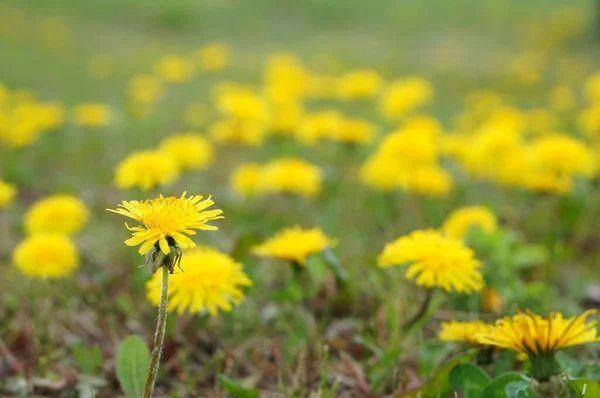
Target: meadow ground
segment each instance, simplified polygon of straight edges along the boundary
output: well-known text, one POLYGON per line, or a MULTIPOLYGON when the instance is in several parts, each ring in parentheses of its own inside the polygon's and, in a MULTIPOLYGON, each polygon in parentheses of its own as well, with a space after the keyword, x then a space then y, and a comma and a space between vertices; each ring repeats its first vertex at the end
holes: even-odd
POLYGON ((170 313, 155 394, 160 397, 426 397, 461 396, 558 397, 585 389, 588 397, 600 396, 597 344, 595 324, 572 318, 600 305, 600 282, 598 278, 600 142, 600 27, 595 1, 450 1, 338 0, 56 1, 0 1, 0 396, 63 397, 136 397, 146 371, 121 344, 130 335, 140 336, 152 348, 160 284, 135 248, 122 243, 131 236, 120 216, 106 211, 125 201, 189 194, 211 196, 225 218, 211 221, 218 231, 200 231, 192 238, 199 246, 216 248, 230 257, 210 257, 200 250, 184 250, 183 269, 171 277, 171 284, 187 294, 171 292, 183 311, 170 313), (292 236, 261 249, 256 247, 286 227, 319 228, 323 233, 292 236), (41 200, 59 194, 74 195, 63 202, 32 211, 41 200), (512 332, 490 326, 505 315, 512 332), (185 133, 190 141, 164 142, 185 133), (136 365, 144 375, 129 380, 136 365), (515 314, 529 309, 543 317, 515 314), (479 320, 481 324, 451 324, 479 320))

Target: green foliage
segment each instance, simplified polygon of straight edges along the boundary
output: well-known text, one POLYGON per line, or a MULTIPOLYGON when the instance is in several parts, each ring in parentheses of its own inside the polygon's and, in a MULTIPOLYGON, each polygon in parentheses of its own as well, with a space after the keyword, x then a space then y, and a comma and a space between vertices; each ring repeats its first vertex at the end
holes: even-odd
POLYGON ((569 381, 569 386, 571 393, 578 397, 600 397, 600 385, 597 381, 590 379, 577 379, 569 381))
POLYGON ((89 375, 94 375, 99 373, 102 365, 102 356, 100 346, 97 344, 95 344, 90 348, 85 347, 82 343, 73 346, 73 357, 77 363, 82 373, 89 375))
POLYGON ((480 396, 485 387, 491 379, 487 373, 476 365, 468 363, 461 363, 454 367, 449 374, 449 383, 452 388, 462 391, 464 398, 472 398, 480 396))
POLYGON ((483 388, 482 393, 483 398, 505 398, 509 394, 507 387, 510 383, 520 383, 525 381, 521 375, 515 372, 508 372, 499 375, 492 380, 483 388))
POLYGON ((124 392, 127 398, 137 398, 142 397, 146 376, 148 369, 150 353, 144 340, 136 335, 131 335, 121 342, 117 350, 116 364, 117 376, 124 392))
POLYGON ((259 392, 255 389, 245 387, 242 385, 222 374, 218 374, 218 379, 221 386, 227 390, 237 398, 259 398, 260 396, 259 392))

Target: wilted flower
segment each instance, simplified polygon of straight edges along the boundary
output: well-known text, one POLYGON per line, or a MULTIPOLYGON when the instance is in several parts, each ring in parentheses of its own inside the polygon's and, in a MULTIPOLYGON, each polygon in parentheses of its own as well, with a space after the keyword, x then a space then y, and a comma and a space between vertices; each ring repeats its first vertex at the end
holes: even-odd
POLYGON ((446 235, 457 238, 464 238, 472 228, 478 228, 487 233, 494 232, 497 228, 497 219, 493 212, 486 207, 482 206, 469 206, 454 210, 446 219, 443 224, 442 230, 446 235))
POLYGON ((206 138, 199 134, 195 133, 186 133, 172 136, 171 136, 162 141, 159 147, 163 151, 170 154, 177 162, 179 166, 182 170, 187 169, 206 169, 212 164, 214 156, 214 150, 212 145, 206 138))
POLYGON ((298 226, 284 229, 271 238, 259 245, 254 247, 253 251, 256 255, 264 257, 272 257, 292 262, 300 265, 304 265, 307 257, 313 254, 321 252, 336 245, 337 241, 327 236, 319 228, 307 229, 303 229, 298 226))
POLYGON ((139 250, 139 254, 147 254, 156 243, 165 255, 170 253, 170 248, 175 243, 184 249, 195 247, 195 243, 185 235, 195 235, 194 229, 203 230, 217 230, 217 227, 206 224, 212 220, 221 219, 222 210, 217 209, 211 210, 206 210, 214 204, 210 197, 204 200, 202 196, 198 195, 187 197, 185 191, 180 198, 159 196, 159 198, 141 201, 123 201, 116 210, 108 209, 107 210, 130 218, 137 221, 142 225, 131 227, 125 224, 128 229, 133 232, 133 237, 125 241, 126 246, 133 246, 142 245, 139 250))
POLYGON ((37 234, 52 233, 68 235, 77 234, 89 219, 89 211, 83 202, 75 196, 64 194, 57 194, 45 198, 36 202, 24 216, 24 227, 26 232, 31 235, 37 234))
POLYGON ((435 230, 417 230, 406 236, 401 237, 395 241, 386 245, 378 260, 379 267, 403 266, 408 267, 405 277, 409 279, 414 279, 417 285, 429 288, 440 287, 449 292, 471 293, 481 291, 485 285, 480 269, 481 263, 475 258, 472 250, 465 246, 463 242, 457 239, 447 237, 435 230))
POLYGON ((115 183, 118 188, 123 189, 129 189, 137 186, 143 190, 148 190, 158 185, 164 185, 172 183, 179 178, 180 171, 177 160, 168 153, 163 151, 151 150, 134 151, 120 162, 115 171, 115 183))
POLYGON ((13 252, 13 261, 17 268, 25 275, 34 278, 53 279, 57 279, 68 276, 78 267, 79 260, 77 250, 74 244, 67 236, 60 234, 42 234, 29 237, 18 245, 13 252))

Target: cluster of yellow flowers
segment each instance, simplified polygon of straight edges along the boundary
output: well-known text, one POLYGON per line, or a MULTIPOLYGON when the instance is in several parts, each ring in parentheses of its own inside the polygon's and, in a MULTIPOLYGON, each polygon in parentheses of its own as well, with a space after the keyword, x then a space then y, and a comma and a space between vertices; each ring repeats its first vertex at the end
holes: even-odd
POLYGON ((47 197, 33 204, 24 217, 24 228, 28 237, 15 248, 13 255, 13 260, 18 269, 24 274, 33 278, 46 278, 51 279, 64 277, 69 275, 77 269, 79 261, 77 248, 70 237, 80 231, 89 219, 89 211, 83 202, 74 196, 63 194, 58 194, 47 197))
POLYGON ((295 195, 309 197, 313 197, 319 194, 321 190, 322 180, 322 172, 320 168, 301 158, 281 158, 270 161, 264 165, 254 164, 242 164, 231 174, 230 183, 233 190, 238 194, 242 196, 249 196, 276 193, 295 195))

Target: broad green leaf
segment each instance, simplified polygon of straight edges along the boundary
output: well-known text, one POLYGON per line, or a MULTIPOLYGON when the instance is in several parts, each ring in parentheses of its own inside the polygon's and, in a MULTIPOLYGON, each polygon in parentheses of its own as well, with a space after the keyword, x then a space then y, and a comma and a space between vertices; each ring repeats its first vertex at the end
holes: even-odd
POLYGON ((144 340, 137 335, 131 335, 120 343, 117 351, 116 366, 117 376, 124 392, 127 398, 138 398, 143 396, 144 385, 148 369, 150 355, 148 349, 144 340))
POLYGON ((255 389, 245 387, 233 380, 222 374, 218 374, 218 379, 221 386, 227 390, 237 398, 260 398, 259 392, 255 389))
POLYGON ((569 381, 569 387, 576 397, 587 397, 591 398, 600 397, 600 384, 592 379, 577 379, 569 381))
POLYGON ((534 396, 533 392, 530 387, 527 381, 522 380, 518 381, 509 382, 505 387, 506 398, 533 398, 534 396))
POLYGON ((482 398, 506 398, 506 387, 509 383, 514 382, 519 382, 524 381, 523 377, 519 374, 515 372, 508 372, 499 375, 487 384, 484 388, 482 392, 482 398))
POLYGON ((449 383, 452 388, 462 391, 464 397, 481 397, 481 393, 484 388, 491 380, 487 373, 476 365, 469 363, 462 363, 454 367, 449 374, 449 383))
POLYGON ((438 369, 431 379, 429 386, 429 396, 435 397, 442 396, 450 389, 449 380, 449 374, 454 367, 460 364, 469 362, 473 360, 477 353, 477 350, 472 350, 468 352, 455 357, 448 361, 438 368, 438 369))

